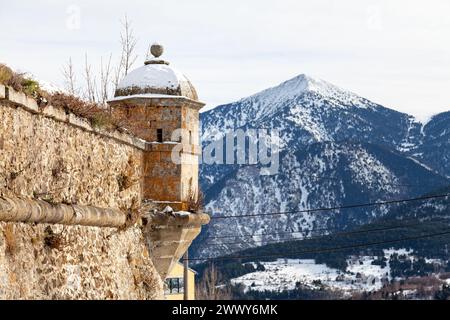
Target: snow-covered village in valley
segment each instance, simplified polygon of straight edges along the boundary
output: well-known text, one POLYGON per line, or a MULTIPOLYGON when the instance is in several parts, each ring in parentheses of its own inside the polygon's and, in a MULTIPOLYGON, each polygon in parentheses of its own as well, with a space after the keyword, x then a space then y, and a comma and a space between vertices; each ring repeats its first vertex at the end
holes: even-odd
POLYGON ((207 315, 208 309, 185 309, 181 301, 377 300, 450 300, 450 45, 449 2, 445 0, 415 1, 324 0, 312 1, 213 1, 136 1, 81 1, 24 1, 3 2, 0 9, 0 275, 0 300, 163 300, 168 304, 178 301, 171 315, 207 315))

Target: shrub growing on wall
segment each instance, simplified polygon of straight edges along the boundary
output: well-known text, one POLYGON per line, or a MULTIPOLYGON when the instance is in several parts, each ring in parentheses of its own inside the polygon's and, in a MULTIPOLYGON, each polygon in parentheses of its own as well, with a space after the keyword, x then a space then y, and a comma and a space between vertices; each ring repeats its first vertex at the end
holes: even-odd
POLYGON ((7 84, 10 79, 11 79, 12 75, 12 70, 6 66, 2 64, 0 64, 0 84, 7 84))
POLYGON ((36 80, 26 78, 23 74, 15 72, 10 68, 6 65, 0 64, 0 83, 11 87, 16 90, 24 93, 31 97, 38 98, 40 94, 40 89, 39 84, 36 80))

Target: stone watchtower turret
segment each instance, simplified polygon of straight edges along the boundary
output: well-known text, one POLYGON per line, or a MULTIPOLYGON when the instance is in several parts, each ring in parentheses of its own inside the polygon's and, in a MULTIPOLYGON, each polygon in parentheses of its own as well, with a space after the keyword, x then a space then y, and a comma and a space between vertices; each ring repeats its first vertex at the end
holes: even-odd
POLYGON ((148 142, 148 147, 144 157, 144 166, 142 174, 143 198, 169 205, 176 210, 187 210, 187 200, 198 192, 198 158, 200 154, 199 137, 199 111, 204 105, 198 98, 195 88, 185 76, 170 66, 168 62, 160 58, 163 53, 163 47, 157 44, 153 44, 150 51, 152 57, 147 59, 144 65, 129 73, 120 83, 115 94, 115 98, 108 102, 115 118, 124 119, 124 127, 128 128, 138 137, 148 142))

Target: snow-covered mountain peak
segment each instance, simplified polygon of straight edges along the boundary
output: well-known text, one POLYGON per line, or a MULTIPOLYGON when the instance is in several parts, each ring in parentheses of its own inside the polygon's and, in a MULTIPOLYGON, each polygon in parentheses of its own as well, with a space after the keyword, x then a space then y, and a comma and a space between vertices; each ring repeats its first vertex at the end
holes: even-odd
POLYGON ((247 98, 242 99, 238 102, 244 105, 252 105, 255 109, 255 119, 266 117, 276 113, 284 106, 289 105, 293 106, 298 105, 313 107, 313 105, 319 106, 325 101, 328 107, 343 109, 355 107, 360 108, 367 108, 369 105, 374 106, 375 104, 371 103, 365 99, 351 92, 340 88, 326 81, 305 74, 301 74, 276 86, 262 91, 247 98), (313 104, 307 102, 318 102, 313 104))
MULTIPOLYGON (((277 128, 282 131, 282 138, 287 146, 293 140, 302 145, 320 141, 332 141, 353 138, 363 135, 370 135, 373 130, 384 127, 392 116, 384 117, 391 111, 352 93, 325 81, 305 74, 301 74, 276 86, 230 104, 221 106, 203 114, 202 118, 204 129, 202 137, 203 141, 210 141, 217 133, 236 128, 247 127, 260 128, 277 128), (375 113, 384 118, 375 124, 367 119, 371 113, 375 113), (297 139, 297 134, 301 135, 301 139, 297 139)), ((396 116, 402 117, 404 116, 394 112, 396 116)), ((390 136, 387 141, 393 141, 390 136)))
MULTIPOLYGON (((202 114, 202 142, 205 147, 221 138, 223 134, 237 129, 260 128, 277 129, 279 134, 280 164, 279 174, 272 176, 260 176, 256 166, 222 165, 201 165, 201 184, 206 196, 206 207, 216 216, 234 215, 240 212, 263 214, 269 212, 281 212, 333 206, 342 204, 378 201, 423 195, 448 184, 450 173, 450 112, 436 115, 425 126, 410 115, 384 107, 322 80, 302 74, 285 82, 239 101, 217 107, 202 114)), ((214 255, 232 252, 286 238, 286 232, 298 232, 303 236, 309 236, 312 230, 325 227, 344 229, 386 215, 391 208, 384 207, 359 210, 346 210, 328 215, 288 215, 275 220, 262 218, 237 220, 213 220, 196 249, 196 255, 214 255), (211 248, 209 240, 225 233, 232 237, 236 235, 237 244, 211 248), (242 236, 249 236, 245 243, 239 243, 242 236)))
POLYGON ((290 91, 294 93, 299 94, 310 91, 318 93, 325 95, 329 95, 337 91, 343 91, 332 84, 318 78, 313 77, 305 74, 301 74, 291 79, 286 81, 279 85, 279 87, 290 91))
POLYGON ((315 93, 327 98, 341 98, 347 99, 351 98, 356 99, 363 99, 348 91, 342 89, 326 81, 305 74, 301 74, 276 86, 262 91, 246 99, 263 99, 269 102, 278 102, 290 100, 306 93, 315 93))

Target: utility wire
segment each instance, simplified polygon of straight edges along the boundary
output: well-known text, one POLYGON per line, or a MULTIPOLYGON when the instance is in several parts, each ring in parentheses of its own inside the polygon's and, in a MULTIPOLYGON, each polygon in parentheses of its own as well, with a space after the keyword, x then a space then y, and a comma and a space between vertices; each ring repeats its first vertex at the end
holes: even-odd
MULTIPOLYGON (((383 185, 393 186, 404 187, 416 187, 431 186, 435 187, 435 184, 420 184, 416 185, 410 184, 401 184, 385 182, 384 181, 383 185)), ((321 180, 327 180, 336 181, 340 182, 343 181, 342 179, 333 177, 327 177, 316 175, 314 175, 310 176, 316 179, 316 181, 321 180)), ((441 185, 435 188, 442 188, 450 186, 446 184, 447 185, 441 185)))
MULTIPOLYGON (((290 238, 271 241, 258 240, 254 242, 263 242, 265 246, 267 244, 272 244, 290 242, 306 240, 310 240, 319 239, 326 237, 337 236, 343 236, 368 233, 376 232, 393 230, 405 228, 409 227, 420 226, 424 224, 432 224, 444 221, 448 219, 441 219, 431 222, 425 222, 427 223, 422 222, 411 224, 407 224, 388 227, 353 231, 345 232, 339 232, 331 234, 315 236, 298 238, 290 238)), ((228 242, 207 244, 209 246, 235 245, 245 244, 245 242, 228 242)))
POLYGON ((360 208, 366 207, 387 205, 420 201, 435 199, 443 198, 447 198, 450 194, 450 193, 447 194, 431 196, 425 196, 421 197, 398 200, 393 200, 377 202, 359 204, 340 206, 319 208, 313 209, 296 210, 283 212, 277 212, 258 214, 248 214, 228 216, 221 216, 211 217, 212 220, 217 220, 243 218, 253 217, 270 216, 286 215, 296 213, 313 213, 318 212, 339 210, 343 209, 360 208))
MULTIPOLYGON (((273 236, 282 235, 288 235, 309 232, 307 231, 314 232, 322 231, 329 232, 339 232, 345 230, 334 228, 315 228, 317 229, 302 231, 288 231, 278 232, 260 233, 262 234, 237 235, 219 236, 207 237, 208 240, 221 239, 229 239, 244 238, 248 238, 268 236, 275 235, 273 236)), ((397 220, 397 222, 401 222, 416 221, 420 220, 420 218, 411 218, 409 219, 397 220)), ((378 221, 373 223, 384 224, 396 221, 385 220, 387 221, 378 221)), ((368 224, 364 224, 356 226, 354 227, 363 227, 368 224)), ((446 220, 446 218, 443 218, 435 221, 446 220)), ((289 240, 291 238, 285 238, 289 240)))
POLYGON ((447 231, 438 233, 434 233, 420 236, 408 237, 392 240, 374 242, 357 244, 358 245, 352 245, 323 249, 309 250, 294 252, 290 252, 282 254, 262 255, 237 256, 223 257, 208 257, 188 259, 191 261, 217 261, 236 260, 266 258, 282 258, 286 256, 299 255, 305 254, 328 253, 336 252, 349 249, 354 249, 375 246, 385 244, 389 244, 402 242, 407 241, 424 239, 442 236, 445 235, 450 235, 450 229, 446 229, 447 231))

